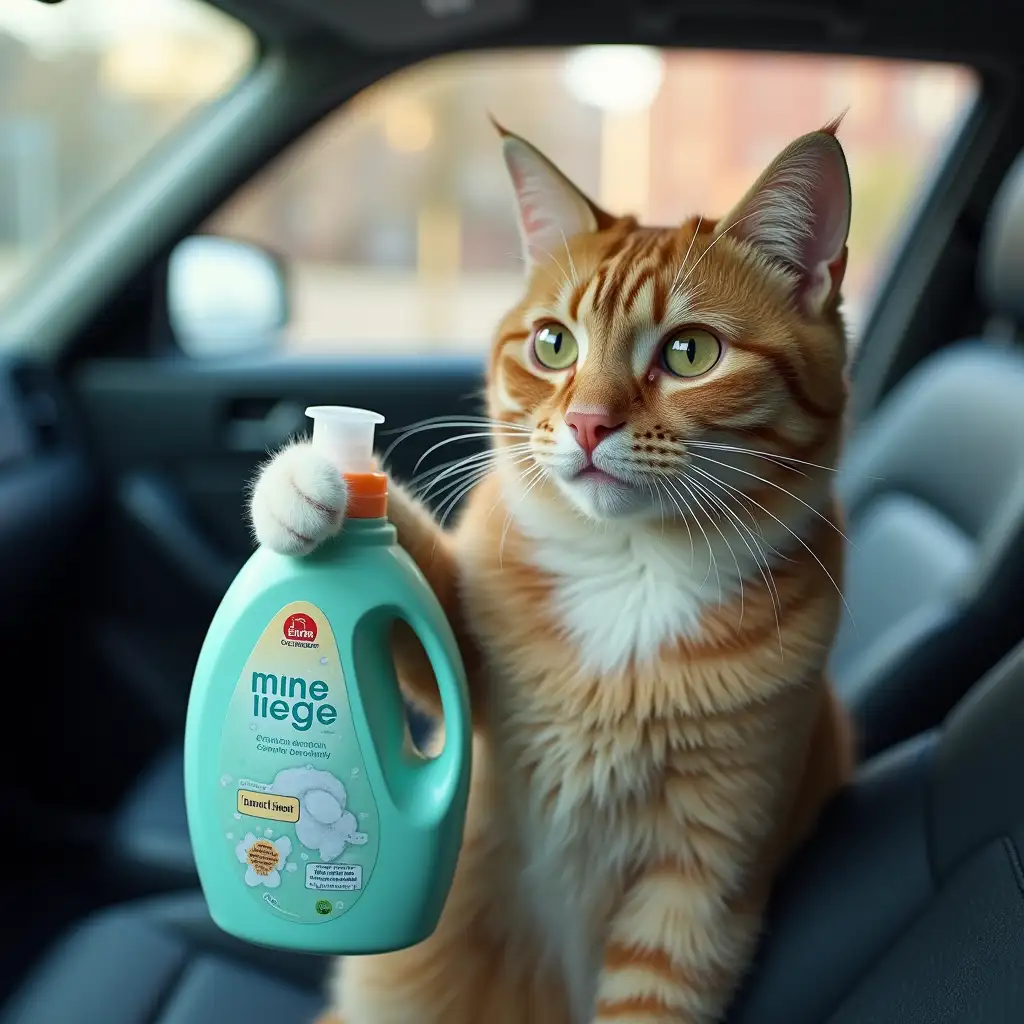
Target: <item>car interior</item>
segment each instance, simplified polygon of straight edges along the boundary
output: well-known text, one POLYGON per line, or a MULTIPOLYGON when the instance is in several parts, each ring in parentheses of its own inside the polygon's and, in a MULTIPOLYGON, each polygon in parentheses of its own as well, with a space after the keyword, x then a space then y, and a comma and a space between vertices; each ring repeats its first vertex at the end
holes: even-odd
MULTIPOLYGON (((5 292, 0 278, 0 591, 10 686, 19 677, 7 729, 14 827, 2 849, 9 896, 0 977, 1 1024, 231 1024, 245 1021, 310 1022, 322 1006, 326 958, 250 947, 221 932, 207 915, 190 846, 184 803, 182 737, 192 669, 214 609, 252 548, 243 512, 247 483, 265 454, 306 428, 305 406, 343 403, 382 411, 391 434, 429 418, 478 414, 490 322, 475 325, 479 344, 392 354, 382 344, 294 355, 273 346, 301 303, 296 269, 281 254, 216 236, 217 216, 326 123, 424 62, 622 45, 685 53, 787 54, 943 63, 969 69, 975 88, 902 213, 851 354, 848 442, 836 480, 849 544, 843 592, 849 606, 830 658, 831 677, 857 723, 858 772, 778 882, 756 963, 728 1015, 729 1023, 1024 1021, 1024 802, 1016 783, 1024 769, 1024 621, 1018 604, 1024 565, 1024 95, 1021 12, 992 1, 889 5, 793 0, 709 5, 691 0, 603 0, 584 9, 565 0, 340 4, 303 0, 188 0, 245 28, 257 42, 244 72, 155 144, 5 292), (233 306, 220 266, 253 258, 233 306), (221 339, 213 356, 194 355, 203 329, 221 339), (203 282, 223 288, 212 303, 203 282)), ((392 473, 408 481, 439 436, 428 432, 389 456, 392 473)), ((72 15, 76 0, 39 6, 51 21, 72 15)), ((780 149, 792 120, 773 107, 757 117, 780 122, 780 149)), ((448 516, 455 506, 442 488, 432 502, 448 516)), ((485 446, 480 434, 463 439, 465 452, 485 446)), ((849 148, 857 202, 856 141, 849 148)), ((447 448, 422 463, 441 465, 447 448)))

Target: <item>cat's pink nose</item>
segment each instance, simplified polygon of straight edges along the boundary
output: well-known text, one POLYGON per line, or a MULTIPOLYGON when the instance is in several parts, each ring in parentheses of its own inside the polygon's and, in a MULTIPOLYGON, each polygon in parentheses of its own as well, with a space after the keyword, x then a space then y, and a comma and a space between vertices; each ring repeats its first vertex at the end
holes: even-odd
POLYGON ((579 445, 589 457, 602 440, 625 424, 625 419, 608 407, 587 406, 578 408, 570 407, 565 416, 565 420, 579 445))

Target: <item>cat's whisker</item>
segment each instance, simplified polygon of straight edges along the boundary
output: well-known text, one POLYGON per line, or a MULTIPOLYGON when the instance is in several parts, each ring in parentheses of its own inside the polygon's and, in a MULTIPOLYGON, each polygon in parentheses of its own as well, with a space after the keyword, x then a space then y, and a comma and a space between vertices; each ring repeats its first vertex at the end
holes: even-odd
MULTIPOLYGON (((771 552, 774 556, 788 562, 794 561, 790 557, 781 552, 765 538, 761 530, 761 525, 755 517, 748 505, 752 500, 741 490, 718 479, 715 475, 700 467, 691 465, 687 471, 698 474, 709 484, 723 491, 727 497, 733 498, 742 511, 746 512, 751 518, 759 544, 763 543, 771 552)), ((754 536, 754 532, 744 524, 745 528, 754 536)))
MULTIPOLYGON (((689 570, 693 571, 695 564, 695 546, 690 521, 691 516, 684 512, 677 499, 669 490, 665 483, 665 479, 659 475, 654 475, 653 480, 658 489, 659 494, 664 493, 670 500, 678 515, 678 519, 683 522, 687 530, 691 557, 689 570)), ((710 566, 708 572, 710 573, 710 566)))
POLYGON ((671 501, 678 514, 679 520, 683 522, 687 530, 691 556, 690 569, 694 568, 696 550, 690 522, 693 514, 688 505, 685 513, 677 500, 670 492, 665 483, 665 477, 661 474, 657 474, 652 478, 659 489, 659 493, 664 493, 671 501))
MULTIPOLYGON (((491 467, 487 466, 470 467, 461 475, 449 480, 440 487, 432 496, 433 503, 438 506, 444 506, 450 496, 467 482, 471 480, 474 485, 485 478, 491 471, 491 467)), ((419 495, 421 500, 426 500, 429 492, 425 491, 419 495)))
POLYGON ((396 432, 400 434, 385 450, 381 457, 381 462, 386 463, 397 446, 412 437, 423 432, 433 430, 477 428, 492 431, 498 436, 524 436, 532 433, 532 428, 523 425, 508 423, 488 417, 479 417, 461 416, 459 417, 435 417, 421 421, 407 428, 397 428, 393 431, 382 431, 380 436, 387 436, 396 432))
MULTIPOLYGON (((473 432, 453 438, 447 438, 442 444, 458 440, 481 438, 514 439, 530 438, 532 432, 528 430, 504 430, 483 424, 465 424, 473 432)), ((458 426, 451 427, 445 426, 451 429, 458 429, 458 426)))
POLYGON ((708 444, 697 444, 690 447, 719 452, 733 452, 766 461, 780 468, 808 478, 808 474, 797 467, 778 460, 773 454, 723 446, 715 446, 708 444))
MULTIPOLYGON (((530 246, 530 250, 538 249, 540 253, 540 259, 535 260, 533 264, 543 266, 545 259, 555 264, 564 279, 564 283, 568 284, 571 290, 573 287, 573 283, 570 279, 567 272, 560 262, 553 254, 538 246, 530 246)), ((561 282, 556 282, 560 291, 561 288, 561 282)))
POLYGON ((449 444, 484 438, 492 438, 498 436, 503 436, 493 431, 485 431, 458 435, 455 437, 447 438, 433 445, 424 452, 417 461, 414 467, 414 473, 419 467, 432 453, 449 444))
POLYGON ((661 534, 664 538, 665 521, 664 506, 659 492, 657 492, 649 479, 642 475, 637 478, 639 483, 645 488, 653 500, 657 500, 659 507, 661 534))
MULTIPOLYGON (((546 471, 542 465, 536 465, 533 470, 521 475, 520 480, 524 483, 530 481, 516 501, 515 508, 522 504, 532 490, 546 475, 546 471)), ((508 510, 503 525, 499 546, 499 571, 503 572, 503 552, 508 532, 512 524, 514 512, 514 508, 508 510)))
POLYGON ((857 629, 856 622, 851 609, 835 579, 817 555, 804 540, 783 521, 754 499, 747 496, 749 500, 777 523, 798 542, 817 563, 831 583, 843 604, 856 632, 857 629))
POLYGON ((479 480, 475 478, 461 482, 461 486, 455 489, 440 511, 438 522, 441 529, 445 530, 448 519, 461 502, 473 489, 478 484, 479 480))
POLYGON ((801 504, 829 526, 847 543, 852 547, 856 548, 846 535, 826 516, 812 505, 784 487, 756 474, 729 464, 695 452, 690 452, 693 458, 700 459, 751 478, 775 489, 801 504))
POLYGON ((473 461, 491 457, 496 457, 497 453, 495 449, 489 448, 483 451, 471 453, 430 468, 416 475, 411 482, 415 484, 429 479, 446 471, 452 467, 468 464, 473 461))
MULTIPOLYGON (((733 487, 731 492, 727 491, 725 496, 734 498, 741 512, 745 513, 750 520, 750 527, 756 535, 763 540, 763 535, 761 529, 761 524, 746 500, 746 496, 742 490, 733 487)), ((710 481, 718 485, 720 489, 724 489, 721 484, 716 478, 702 470, 700 475, 707 476, 710 481)))
MULTIPOLYGON (((469 467, 463 476, 445 484, 435 496, 435 500, 441 503, 441 507, 446 510, 441 521, 442 525, 458 504, 472 489, 493 473, 496 466, 492 463, 488 462, 483 464, 469 467)), ((511 461, 513 466, 525 462, 529 463, 532 459, 528 451, 521 454, 511 461)))
MULTIPOLYGON (((719 595, 719 608, 723 604, 724 598, 720 571, 717 562, 717 558, 709 536, 700 524, 699 520, 695 516, 695 521, 703 534, 709 550, 709 561, 715 572, 719 595)), ((689 494, 697 508, 702 511, 712 525, 715 525, 712 518, 698 496, 688 484, 681 478, 673 482, 673 486, 679 485, 689 494)))
MULTIPOLYGON (((781 599, 771 571, 771 566, 756 538, 750 530, 729 507, 724 499, 703 488, 710 498, 715 499, 733 520, 732 524, 739 538, 747 548, 765 584, 769 594, 777 629, 779 643, 780 659, 785 660, 784 647, 781 630, 781 599), (756 555, 740 529, 746 532, 757 551, 756 555)), ((691 481, 695 486, 697 481, 691 481)))
POLYGON ((506 253, 505 255, 512 258, 520 260, 526 268, 536 267, 544 271, 544 272, 555 285, 560 290, 561 284, 544 265, 542 261, 534 261, 532 262, 520 253, 506 253))
MULTIPOLYGON (((716 501, 733 521, 733 527, 750 554, 765 584, 771 600, 779 640, 780 658, 784 659, 784 647, 781 631, 781 597, 771 571, 771 565, 757 538, 722 497, 711 492, 707 486, 701 485, 695 480, 690 480, 693 485, 700 488, 710 499, 716 501), (753 550, 745 537, 744 532, 748 535, 755 548, 753 550)), ((706 476, 713 483, 718 481, 702 471, 702 475, 706 476)))
POLYGON ((484 478, 490 470, 486 467, 471 467, 458 477, 447 481, 432 496, 433 503, 439 510, 445 508, 450 498, 468 483, 474 485, 480 480, 484 478))
MULTIPOLYGON (((517 482, 522 482, 523 478, 534 468, 541 465, 534 454, 530 460, 534 465, 528 466, 524 469, 517 472, 516 479, 517 482)), ((497 497, 490 507, 484 521, 489 520, 495 509, 505 499, 505 495, 499 489, 499 493, 497 497)), ((523 457, 512 462, 514 468, 519 462, 526 461, 523 457)))
POLYGON ((700 265, 711 249, 735 227, 746 220, 755 215, 758 211, 754 211, 739 218, 724 229, 717 235, 703 252, 681 283, 680 287, 685 286, 686 283, 700 265))
MULTIPOLYGON (((776 616, 781 609, 781 600, 771 572, 770 562, 761 545, 762 540, 774 554, 779 555, 775 548, 763 538, 759 539, 750 528, 737 515, 726 500, 728 493, 723 497, 708 491, 709 495, 716 500, 734 521, 734 527, 739 534, 740 528, 749 537, 757 553, 750 552, 762 574, 776 610, 776 616)), ((712 484, 716 482, 709 477, 707 482, 712 484)), ((741 539, 746 543, 745 538, 741 535, 741 539)))
POLYGON ((404 437, 432 429, 457 428, 462 427, 487 426, 499 429, 507 429, 530 433, 532 428, 522 425, 508 422, 487 416, 477 416, 467 415, 429 417, 418 421, 408 426, 395 428, 380 432, 380 436, 387 436, 399 434, 404 437))
POLYGON ((660 495, 649 481, 644 481, 652 500, 658 501, 659 511, 659 520, 661 531, 661 536, 664 537, 665 525, 665 512, 663 503, 660 495))
POLYGON ((697 224, 686 251, 684 258, 677 271, 669 291, 670 296, 674 295, 679 282, 680 275, 685 271, 693 246, 698 235, 703 222, 703 215, 699 215, 697 224))
MULTIPOLYGON (((715 525, 733 560, 740 589, 740 614, 737 628, 742 629, 745 606, 745 600, 743 574, 736 555, 721 526, 720 522, 716 522, 715 525)), ((722 504, 715 501, 715 496, 695 481, 691 479, 690 485, 694 487, 698 494, 703 494, 705 498, 711 501, 713 506, 722 504)))
MULTIPOLYGON (((713 550, 709 537, 690 503, 676 485, 676 481, 667 477, 660 478, 671 491, 676 495, 686 508, 686 520, 688 526, 690 519, 697 526, 704 538, 709 554, 709 561, 705 576, 698 589, 703 589, 709 578, 713 567, 717 571, 713 550)), ((695 546, 692 542, 692 532, 691 535, 691 551, 694 555, 691 559, 691 569, 695 561, 695 546)), ((689 488, 685 488, 690 497, 696 499, 693 493, 689 488)))
MULTIPOLYGON (((684 484, 683 480, 676 480, 677 485, 682 486, 691 497, 699 510, 708 519, 709 525, 715 528, 724 541, 720 525, 722 518, 721 512, 714 505, 710 506, 693 487, 693 481, 687 480, 684 484)), ((719 594, 718 604, 720 608, 723 603, 723 594, 720 569, 717 563, 717 551, 713 550, 714 564, 719 594)), ((710 536, 707 541, 711 546, 710 536)))
POLYGON ((434 485, 463 468, 474 467, 481 463, 485 464, 490 468, 500 460, 502 453, 515 455, 530 451, 532 447, 529 442, 509 446, 499 451, 491 449, 448 462, 424 472, 413 479, 412 483, 421 497, 426 496, 434 485))
POLYGON ((572 276, 571 283, 574 289, 579 286, 579 279, 575 265, 570 251, 568 245, 566 236, 564 230, 560 230, 560 234, 562 239, 572 276))
POLYGON ((838 468, 815 463, 793 457, 736 446, 710 442, 686 440, 685 446, 712 450, 733 452, 766 459, 780 464, 780 468, 789 468, 786 464, 802 465, 811 468, 833 473, 839 473, 838 468))
POLYGON ((488 475, 490 469, 481 469, 467 474, 443 489, 446 496, 443 500, 438 510, 439 514, 438 518, 439 526, 444 529, 448 519, 462 500, 488 475))
MULTIPOLYGON (((491 457, 464 466, 462 474, 446 481, 433 496, 434 502, 446 519, 466 494, 494 472, 496 461, 500 458, 501 452, 490 451, 485 453, 477 453, 477 457, 486 455, 491 457)), ((420 494, 421 501, 439 481, 436 477, 420 494)), ((527 450, 516 457, 513 464, 531 459, 527 450)))

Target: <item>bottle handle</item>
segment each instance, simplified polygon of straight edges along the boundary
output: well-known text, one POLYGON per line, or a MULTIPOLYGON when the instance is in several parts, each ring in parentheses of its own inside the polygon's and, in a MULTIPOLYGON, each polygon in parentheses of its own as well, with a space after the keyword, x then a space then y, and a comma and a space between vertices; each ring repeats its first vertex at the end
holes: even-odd
POLYGON ((440 695, 446 739, 439 755, 424 762, 421 768, 424 783, 430 787, 443 816, 464 787, 470 767, 472 742, 467 683, 461 653, 451 628, 441 609, 426 610, 418 603, 399 600, 397 604, 403 620, 410 626, 423 648, 433 671, 440 695))

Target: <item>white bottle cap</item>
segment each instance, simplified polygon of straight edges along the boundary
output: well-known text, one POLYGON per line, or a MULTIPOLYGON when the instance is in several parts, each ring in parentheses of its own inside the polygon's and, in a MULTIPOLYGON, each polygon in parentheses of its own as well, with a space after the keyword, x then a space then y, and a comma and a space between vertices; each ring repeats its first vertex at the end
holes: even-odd
POLYGON ((341 474, 374 472, 376 467, 373 455, 375 426, 384 422, 384 417, 376 412, 357 408, 337 406, 318 406, 307 408, 304 413, 314 421, 312 442, 313 448, 323 454, 341 474))

